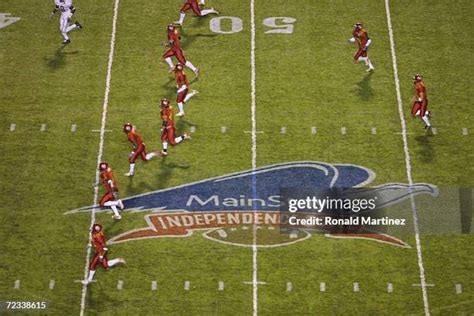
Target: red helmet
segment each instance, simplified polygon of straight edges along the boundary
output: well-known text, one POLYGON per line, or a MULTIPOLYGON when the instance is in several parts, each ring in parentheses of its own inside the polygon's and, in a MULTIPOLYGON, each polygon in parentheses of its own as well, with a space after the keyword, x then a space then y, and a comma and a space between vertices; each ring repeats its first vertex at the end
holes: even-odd
POLYGON ((161 106, 162 108, 167 107, 170 105, 170 101, 166 98, 163 98, 161 101, 161 106))
POLYGON ((175 26, 173 24, 169 24, 167 27, 167 31, 174 31, 175 30, 175 26))
POLYGON ((132 132, 133 126, 131 123, 126 123, 123 127, 123 131, 126 133, 130 132, 131 130, 132 132))
POLYGON ((363 26, 362 22, 357 22, 354 26, 355 29, 362 29, 363 27, 363 26))
POLYGON ((175 67, 175 70, 179 71, 183 71, 184 67, 183 64, 179 63, 177 63, 175 67))
POLYGON ((422 75, 417 73, 417 74, 414 75, 413 80, 416 82, 422 81, 423 77, 422 75))
POLYGON ((108 163, 106 162, 100 162, 99 166, 99 170, 103 171, 108 169, 108 163))
POLYGON ((98 231, 98 232, 102 231, 102 226, 101 224, 95 223, 93 226, 93 232, 98 231))

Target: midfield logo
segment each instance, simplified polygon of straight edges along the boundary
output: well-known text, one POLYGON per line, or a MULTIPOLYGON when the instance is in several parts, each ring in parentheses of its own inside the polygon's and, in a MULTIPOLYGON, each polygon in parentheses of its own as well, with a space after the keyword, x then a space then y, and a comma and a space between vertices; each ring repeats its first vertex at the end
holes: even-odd
POLYGON ((0 13, 0 29, 4 28, 20 20, 20 18, 18 17, 9 17, 10 13, 0 13))
MULTIPOLYGON (((257 247, 274 247, 290 244, 310 238, 312 233, 303 229, 298 229, 289 234, 281 234, 278 226, 280 222, 280 189, 285 188, 303 187, 312 188, 346 188, 365 187, 375 179, 375 174, 370 170, 360 166, 348 164, 332 164, 308 161, 277 164, 259 168, 254 171, 245 171, 162 190, 155 191, 123 199, 125 206, 124 212, 149 212, 144 218, 148 226, 125 232, 112 238, 108 243, 119 243, 143 239, 169 237, 190 237, 194 231, 203 231, 203 236, 211 240, 233 245, 251 247, 253 242, 252 234, 256 228, 257 247)), ((398 183, 389 183, 371 188, 378 196, 383 197, 385 207, 409 198, 411 194, 415 195, 424 193, 434 196, 438 195, 438 189, 431 184, 419 183, 410 186, 398 183)), ((344 238, 362 238, 402 247, 410 247, 405 242, 387 234, 360 231, 353 234, 326 234, 327 237, 344 238)), ((98 212, 105 212, 96 206, 90 206, 66 212, 65 214, 88 212, 94 209, 98 212)))

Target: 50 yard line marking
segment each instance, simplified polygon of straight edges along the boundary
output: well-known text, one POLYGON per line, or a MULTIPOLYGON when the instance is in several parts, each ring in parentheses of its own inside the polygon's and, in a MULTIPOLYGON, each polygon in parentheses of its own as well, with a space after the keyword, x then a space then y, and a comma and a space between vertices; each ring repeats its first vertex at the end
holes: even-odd
MULTIPOLYGON (((407 177, 409 186, 413 186, 413 181, 411 171, 411 164, 410 155, 408 147, 406 123, 403 111, 403 106, 400 89, 400 84, 399 80, 397 63, 391 18, 390 13, 389 0, 385 0, 386 15, 391 49, 393 69, 397 100, 400 119, 402 130, 402 135, 407 177)), ((412 207, 415 235, 418 263, 420 274, 420 278, 422 291, 424 310, 426 316, 430 315, 427 291, 426 286, 426 279, 421 247, 421 243, 419 231, 418 216, 415 201, 413 195, 410 195, 411 207, 412 207)))
MULTIPOLYGON (((96 168, 95 183, 99 183, 99 169, 98 167, 102 159, 103 151, 105 130, 109 97, 110 90, 111 74, 114 54, 115 42, 116 27, 118 12, 119 0, 115 0, 114 8, 114 12, 111 37, 106 79, 101 126, 100 133, 100 137, 96 168)), ((91 248, 87 246, 87 254, 85 259, 84 276, 84 281, 88 277, 91 248)), ((84 284, 82 290, 81 304, 80 315, 83 316, 85 309, 85 304, 87 292, 87 284, 84 284)), ((98 192, 99 186, 95 186, 94 191, 94 196, 93 205, 97 205, 98 199, 98 192)), ((91 220, 89 232, 90 232, 95 221, 95 208, 93 208, 91 214, 91 220)), ((88 245, 91 244, 91 234, 89 233, 88 245)))
MULTIPOLYGON (((251 72, 251 103, 252 137, 252 190, 253 198, 256 198, 257 193, 256 182, 256 177, 255 170, 256 170, 257 148, 256 105, 256 77, 255 54, 255 0, 250 0, 251 35, 251 50, 250 54, 251 72)), ((257 230, 256 226, 257 218, 257 213, 256 206, 253 206, 253 212, 254 216, 253 220, 252 239, 252 269, 253 305, 253 315, 256 316, 258 313, 258 288, 257 245, 257 230)))

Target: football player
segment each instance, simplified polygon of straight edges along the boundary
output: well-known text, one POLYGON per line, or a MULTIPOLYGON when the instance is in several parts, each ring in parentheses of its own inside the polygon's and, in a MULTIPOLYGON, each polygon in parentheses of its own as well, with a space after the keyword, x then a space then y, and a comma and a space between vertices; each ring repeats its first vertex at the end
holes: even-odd
POLYGON ((177 86, 177 98, 176 100, 179 112, 175 115, 179 117, 185 115, 184 110, 184 104, 199 92, 193 89, 189 94, 188 91, 189 85, 190 85, 188 80, 184 71, 184 66, 178 62, 175 67, 175 78, 177 86))
POLYGON ((362 23, 359 22, 354 25, 354 29, 352 34, 352 38, 349 39, 349 42, 353 43, 356 42, 358 43, 358 49, 357 53, 353 56, 354 61, 357 62, 364 61, 365 65, 368 67, 367 71, 369 72, 375 69, 368 57, 367 51, 369 46, 371 45, 372 41, 368 36, 367 31, 363 27, 362 23))
POLYGON ((195 67, 191 62, 186 60, 180 44, 181 37, 178 29, 174 25, 170 24, 167 27, 167 31, 168 43, 166 44, 169 48, 162 57, 169 66, 170 72, 172 72, 175 68, 171 57, 176 55, 177 60, 182 64, 186 66, 192 70, 197 77, 199 74, 199 68, 195 67))
POLYGON ((140 156, 143 161, 148 161, 160 154, 157 152, 152 152, 147 154, 145 145, 143 142, 141 137, 136 130, 134 126, 130 123, 126 123, 123 128, 123 130, 127 135, 128 140, 132 143, 133 147, 131 154, 129 158, 129 172, 124 175, 129 177, 134 175, 135 162, 139 156, 140 156))
POLYGON ((414 102, 412 108, 411 113, 413 117, 419 116, 425 124, 425 129, 432 129, 431 124, 429 120, 430 113, 427 109, 428 103, 426 88, 424 84, 422 75, 416 73, 413 78, 414 82, 414 86, 415 94, 413 98, 414 102))
POLYGON ((72 0, 55 0, 55 6, 53 10, 50 15, 50 20, 58 10, 61 12, 59 27, 59 29, 63 37, 63 44, 70 44, 70 39, 68 33, 76 29, 82 29, 82 25, 78 22, 72 23, 74 24, 69 24, 69 22, 75 12, 75 8, 72 4, 72 0))
POLYGON ((175 137, 176 130, 175 125, 173 118, 173 110, 169 100, 167 98, 162 99, 160 104, 161 106, 161 110, 160 114, 162 119, 161 138, 163 149, 161 153, 162 157, 167 155, 168 144, 174 146, 180 143, 184 140, 192 138, 186 133, 181 136, 175 137))
POLYGON ((118 194, 119 190, 114 177, 112 171, 107 162, 101 162, 99 165, 100 175, 100 179, 106 190, 106 193, 102 197, 100 201, 100 207, 110 207, 114 214, 112 217, 113 219, 120 220, 121 216, 118 211, 117 207, 123 209, 124 207, 123 202, 119 198, 118 194))
POLYGON ((211 14, 219 14, 219 12, 214 9, 214 8, 202 10, 200 9, 199 5, 203 5, 205 4, 205 0, 200 0, 200 3, 196 0, 186 0, 185 4, 181 7, 180 12, 180 16, 179 20, 174 23, 181 26, 182 26, 186 15, 186 13, 184 13, 190 9, 192 9, 196 16, 202 17, 211 14))
POLYGON ((102 225, 97 223, 96 222, 93 226, 91 234, 92 234, 91 240, 93 245, 95 249, 95 254, 89 266, 89 272, 88 279, 82 281, 83 284, 87 284, 93 281, 94 275, 96 271, 96 268, 100 263, 104 269, 111 267, 119 263, 125 264, 125 260, 121 258, 113 259, 108 261, 107 254, 108 250, 106 247, 106 243, 104 234, 102 230, 102 225))

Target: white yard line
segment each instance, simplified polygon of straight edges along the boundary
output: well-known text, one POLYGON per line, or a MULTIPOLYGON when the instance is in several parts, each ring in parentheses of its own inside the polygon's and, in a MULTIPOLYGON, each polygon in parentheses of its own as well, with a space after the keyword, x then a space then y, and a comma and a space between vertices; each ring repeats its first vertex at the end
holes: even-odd
MULTIPOLYGON (((102 159, 103 151, 105 130, 108 106, 110 89, 112 67, 113 63, 115 44, 116 27, 118 14, 119 0, 115 0, 114 7, 114 11, 111 36, 106 79, 104 96, 102 117, 100 135, 99 148, 97 158, 95 179, 95 183, 99 183, 99 171, 98 167, 102 159)), ((84 284, 82 288, 82 292, 80 314, 82 316, 84 315, 86 302, 87 290, 87 284, 84 284)), ((85 260, 84 273, 84 281, 88 277, 91 247, 87 247, 87 252, 85 260)), ((90 232, 95 221, 95 207, 91 213, 91 218, 89 230, 89 236, 88 245, 91 244, 91 236, 90 232)), ((97 205, 98 199, 98 191, 99 187, 95 185, 94 192, 93 205, 97 205)))
MULTIPOLYGON (((251 49, 250 53, 251 75, 251 110, 252 132, 251 136, 252 142, 252 171, 255 171, 257 167, 257 140, 256 109, 256 74, 255 51, 255 0, 250 0, 251 37, 251 49)), ((253 275, 252 279, 253 293, 253 315, 256 316, 258 313, 258 277, 257 254, 257 228, 256 230, 257 214, 255 207, 253 210, 254 214, 252 249, 253 255, 252 263, 253 275)), ((253 193, 256 193, 255 173, 253 173, 252 184, 253 193)))
MULTIPOLYGON (((389 0, 385 0, 385 4, 387 21, 391 50, 393 69, 396 92, 399 114, 402 130, 403 146, 405 157, 406 172, 409 186, 413 186, 413 181, 411 171, 411 166, 410 155, 408 145, 406 123, 404 116, 402 99, 400 89, 400 84, 398 74, 397 60, 395 50, 395 46, 390 10, 389 0)), ((420 235, 419 231, 418 216, 414 198, 412 194, 410 197, 412 210, 417 254, 422 293, 425 316, 429 316, 430 314, 426 284, 426 280, 425 271, 423 263, 420 235)))

